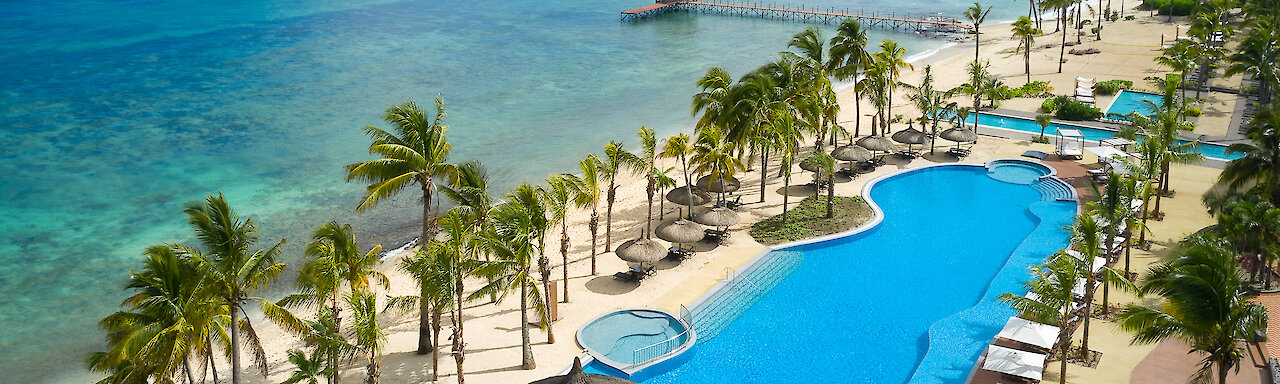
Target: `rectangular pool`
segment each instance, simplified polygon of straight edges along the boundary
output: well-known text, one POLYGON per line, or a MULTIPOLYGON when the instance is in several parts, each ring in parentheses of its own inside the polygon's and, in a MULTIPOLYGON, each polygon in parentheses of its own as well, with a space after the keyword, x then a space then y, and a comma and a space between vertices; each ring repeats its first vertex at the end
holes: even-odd
POLYGON ((1158 107, 1163 105, 1163 95, 1127 90, 1121 90, 1116 96, 1114 101, 1110 104, 1105 112, 1105 117, 1113 119, 1125 120, 1129 120, 1128 115, 1135 112, 1144 115, 1149 116, 1153 114, 1153 104, 1158 107))
MULTIPOLYGON (((979 125, 983 126, 1016 130, 1039 134, 1042 129, 1034 120, 1009 116, 980 113, 979 125)), ((1085 140, 1096 141, 1114 137, 1116 132, 1109 130, 1076 125, 1053 123, 1043 131, 1047 135, 1054 135, 1057 129, 1076 129, 1081 132, 1085 140)), ((1209 158, 1224 160, 1233 160, 1241 157, 1241 154, 1226 154, 1226 146, 1207 143, 1199 143, 1196 147, 1196 152, 1200 153, 1209 158)), ((966 122, 973 125, 974 117, 970 117, 966 122)), ((1180 141, 1184 144, 1188 141, 1180 141)))

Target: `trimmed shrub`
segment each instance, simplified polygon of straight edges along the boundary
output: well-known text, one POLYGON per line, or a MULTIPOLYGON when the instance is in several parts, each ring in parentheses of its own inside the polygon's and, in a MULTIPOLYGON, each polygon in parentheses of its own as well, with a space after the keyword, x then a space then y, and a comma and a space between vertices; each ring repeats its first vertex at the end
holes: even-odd
POLYGON ((1051 98, 1043 101, 1040 107, 1040 112, 1048 114, 1054 113, 1057 108, 1057 104, 1053 98, 1051 98))
MULTIPOLYGON (((1068 100, 1064 103, 1059 100, 1055 117, 1063 120, 1078 121, 1096 120, 1102 116, 1101 110, 1078 101, 1068 100)), ((1060 97, 1065 99, 1065 96, 1060 97)))
POLYGON ((1108 81, 1099 82, 1095 84, 1095 90, 1098 95, 1114 95, 1120 90, 1127 90, 1132 88, 1133 82, 1125 80, 1110 80, 1108 81))
POLYGON ((1196 117, 1200 116, 1202 114, 1202 110, 1200 108, 1196 107, 1188 107, 1185 111, 1185 112, 1187 116, 1196 117))
POLYGON ((1147 9, 1155 9, 1159 15, 1168 15, 1170 8, 1170 1, 1173 3, 1172 7, 1173 15, 1178 16, 1183 16, 1190 15, 1197 5, 1197 0, 1148 0, 1143 0, 1143 6, 1147 9))
POLYGON ((1034 81, 1025 84, 1018 88, 1009 90, 1009 96, 1016 97, 1048 97, 1053 89, 1047 82, 1041 81, 1034 81))

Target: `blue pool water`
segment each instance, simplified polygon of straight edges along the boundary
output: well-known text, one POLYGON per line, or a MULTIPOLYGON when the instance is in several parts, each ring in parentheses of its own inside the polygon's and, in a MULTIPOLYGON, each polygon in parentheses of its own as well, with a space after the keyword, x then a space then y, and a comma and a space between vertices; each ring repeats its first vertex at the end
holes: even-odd
MULTIPOLYGON (((799 375, 809 382, 854 383, 962 383, 983 348, 1015 312, 994 299, 1003 292, 1023 293, 1020 283, 1028 277, 1027 269, 1068 244, 1068 233, 1062 228, 1073 220, 1076 202, 1045 201, 1037 190, 1027 185, 995 181, 982 166, 937 166, 906 172, 877 182, 869 194, 884 212, 884 220, 868 231, 839 239, 775 251, 763 257, 747 275, 755 284, 716 292, 694 310, 694 326, 700 336, 687 361, 657 376, 641 379, 641 383, 740 383, 742 379, 799 375), (735 295, 754 298, 735 301, 735 295)), ((610 373, 608 369, 593 367, 596 372, 610 373)))
POLYGON ((1116 96, 1114 100, 1105 112, 1108 118, 1128 120, 1127 116, 1131 113, 1137 112, 1141 114, 1150 116, 1152 113, 1152 106, 1149 102, 1154 103, 1157 107, 1163 105, 1163 99, 1162 95, 1128 90, 1121 90, 1116 96))
POLYGON ((990 163, 988 174, 991 178, 1008 183, 1029 185, 1043 177, 1052 174, 1052 171, 1045 165, 1017 160, 995 160, 990 163))
MULTIPOLYGON (((1039 134, 1042 128, 1034 120, 1008 116, 981 113, 979 122, 981 126, 992 126, 1000 128, 1017 130, 1039 134)), ((1043 130, 1046 135, 1054 135, 1057 129, 1076 129, 1081 132, 1085 140, 1095 141, 1115 137, 1115 132, 1109 130, 1054 123, 1043 130)), ((1240 154, 1226 154, 1226 146, 1206 143, 1201 143, 1196 146, 1196 151, 1210 158, 1226 160, 1233 160, 1243 156, 1240 154)), ((974 118, 970 117, 967 122, 972 124, 974 118)))
POLYGON ((666 313, 649 310, 621 310, 604 315, 582 327, 578 335, 580 343, 587 348, 600 354, 617 363, 628 364, 642 363, 649 358, 637 360, 634 351, 676 338, 664 351, 648 351, 647 356, 653 357, 662 355, 683 345, 690 335, 683 324, 666 313))

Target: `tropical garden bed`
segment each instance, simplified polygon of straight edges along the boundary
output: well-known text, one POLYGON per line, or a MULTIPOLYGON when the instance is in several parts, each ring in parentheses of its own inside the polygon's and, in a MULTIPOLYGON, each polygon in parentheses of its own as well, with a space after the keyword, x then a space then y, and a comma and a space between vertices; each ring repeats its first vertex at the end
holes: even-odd
POLYGON ((771 245, 843 232, 857 227, 869 221, 874 215, 869 205, 860 197, 835 196, 833 203, 834 218, 826 218, 826 206, 827 200, 825 196, 816 198, 811 196, 804 199, 797 205, 788 210, 785 225, 781 214, 765 219, 754 224, 749 232, 756 241, 766 245, 771 245))

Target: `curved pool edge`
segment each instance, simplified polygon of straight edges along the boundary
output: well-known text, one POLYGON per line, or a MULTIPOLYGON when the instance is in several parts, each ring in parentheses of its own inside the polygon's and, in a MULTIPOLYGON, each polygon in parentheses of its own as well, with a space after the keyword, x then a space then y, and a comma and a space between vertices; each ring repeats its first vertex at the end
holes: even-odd
POLYGON ((590 357, 590 361, 584 359, 583 364, 587 364, 591 361, 596 361, 631 378, 649 371, 650 368, 668 366, 664 363, 686 360, 676 358, 691 350, 697 341, 697 332, 691 323, 682 317, 661 309, 637 307, 610 310, 595 317, 585 323, 575 331, 575 342, 585 351, 585 355, 590 357), (687 333, 687 339, 674 349, 644 362, 631 364, 614 361, 606 356, 583 343, 582 331, 602 319, 618 313, 635 311, 654 312, 673 320, 682 325, 687 333))

